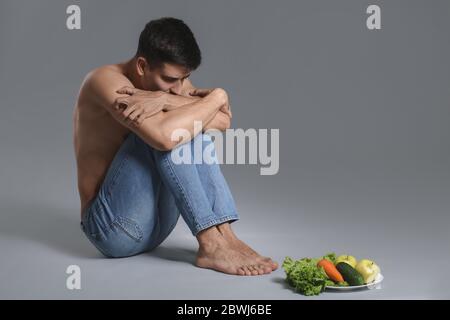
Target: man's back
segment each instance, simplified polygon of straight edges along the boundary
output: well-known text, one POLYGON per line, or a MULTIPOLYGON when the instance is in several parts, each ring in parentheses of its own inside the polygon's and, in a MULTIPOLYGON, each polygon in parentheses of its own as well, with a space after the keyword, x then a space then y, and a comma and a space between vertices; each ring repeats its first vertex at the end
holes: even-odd
POLYGON ((130 130, 115 120, 107 110, 100 105, 96 99, 96 94, 95 89, 90 85, 92 77, 96 77, 102 81, 108 82, 112 80, 122 82, 123 80, 123 85, 130 85, 130 81, 125 76, 121 65, 107 65, 96 69, 90 72, 86 77, 82 83, 74 110, 73 117, 73 141, 77 164, 78 182, 78 188, 80 196, 81 206, 82 213, 88 201, 95 197, 106 174, 107 170, 120 146, 130 130))

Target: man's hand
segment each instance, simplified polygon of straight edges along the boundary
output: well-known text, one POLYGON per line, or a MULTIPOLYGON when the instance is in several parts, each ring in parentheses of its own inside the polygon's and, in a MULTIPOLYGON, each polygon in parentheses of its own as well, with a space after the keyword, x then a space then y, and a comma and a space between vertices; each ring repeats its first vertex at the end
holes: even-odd
MULTIPOLYGON (((193 96, 197 96, 202 98, 208 95, 212 92, 214 91, 214 89, 208 88, 207 89, 203 88, 196 88, 189 91, 189 95, 193 96)), ((227 95, 225 90, 223 90, 226 96, 226 102, 220 110, 221 111, 228 115, 230 118, 231 119, 232 118, 231 107, 229 101, 228 95, 227 95)))
MULTIPOLYGON (((193 85, 191 81, 188 78, 184 80, 183 83, 181 90, 178 94, 187 97, 191 97, 189 93, 193 90, 196 89, 193 85)), ((173 94, 177 94, 178 93, 172 92, 173 94)))
POLYGON ((166 94, 162 91, 147 91, 125 86, 115 92, 129 95, 128 97, 121 97, 116 99, 115 109, 121 116, 124 120, 135 126, 141 125, 144 120, 163 110, 167 102, 166 94))
POLYGON ((115 92, 129 96, 120 97, 115 100, 115 110, 122 120, 135 127, 139 127, 145 119, 153 116, 161 111, 169 111, 174 110, 184 105, 198 101, 197 99, 210 98, 216 101, 221 101, 222 106, 219 111, 231 119, 231 111, 229 105, 228 96, 225 90, 219 88, 213 89, 195 89, 188 91, 188 97, 184 97, 167 93, 162 91, 150 91, 142 90, 128 86, 124 86, 115 92))

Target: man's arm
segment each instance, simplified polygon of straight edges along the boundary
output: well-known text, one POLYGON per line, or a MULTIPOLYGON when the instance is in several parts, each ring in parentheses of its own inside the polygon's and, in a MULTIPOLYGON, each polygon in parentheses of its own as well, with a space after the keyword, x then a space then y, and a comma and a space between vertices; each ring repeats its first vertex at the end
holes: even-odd
POLYGON ((229 128, 230 128, 231 124, 231 118, 225 113, 221 111, 218 111, 212 120, 204 126, 202 132, 205 132, 206 130, 213 129, 224 131, 229 128))
MULTIPOLYGON (((205 132, 206 130, 213 129, 224 131, 229 128, 230 128, 231 124, 231 117, 227 114, 224 112, 220 111, 216 113, 216 114, 212 120, 204 126, 202 131, 205 132)), ((192 97, 189 93, 194 90, 196 89, 196 88, 188 78, 184 80, 182 89, 180 95, 186 97, 192 97)))
POLYGON ((84 85, 96 102, 109 111, 113 118, 143 139, 146 143, 159 150, 172 150, 177 144, 186 142, 190 140, 198 134, 202 128, 194 128, 194 121, 202 121, 203 126, 209 123, 227 99, 226 94, 223 90, 219 89, 212 94, 200 99, 193 99, 186 100, 185 97, 176 97, 167 93, 162 93, 168 96, 170 103, 188 103, 170 111, 161 111, 150 117, 145 119, 139 126, 134 126, 124 119, 119 108, 117 108, 117 99, 127 97, 129 95, 119 94, 115 91, 125 86, 133 87, 133 84, 123 75, 117 72, 106 69, 97 69, 89 74, 86 78, 84 85), (178 141, 172 141, 171 136, 173 131, 180 128, 190 131, 190 137, 184 137, 178 141))

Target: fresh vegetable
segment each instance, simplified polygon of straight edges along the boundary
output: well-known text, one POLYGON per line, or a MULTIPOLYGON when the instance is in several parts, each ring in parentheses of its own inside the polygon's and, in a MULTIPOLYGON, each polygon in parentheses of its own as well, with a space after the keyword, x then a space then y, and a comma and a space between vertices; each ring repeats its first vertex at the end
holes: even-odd
POLYGON ((287 277, 286 279, 289 284, 294 287, 296 291, 304 295, 310 296, 313 295, 317 295, 324 291, 327 285, 335 285, 328 277, 323 269, 317 267, 318 259, 305 258, 298 260, 294 260, 290 257, 286 257, 282 265, 286 273, 287 277))
POLYGON ((345 282, 340 282, 329 285, 326 286, 335 287, 348 287, 349 285, 348 283, 344 281, 345 282))
POLYGON ((380 272, 380 268, 372 261, 363 258, 358 264, 355 257, 348 255, 342 255, 336 258, 335 253, 329 253, 319 258, 303 258, 299 260, 294 260, 290 257, 286 257, 282 265, 286 273, 286 280, 297 292, 307 296, 320 294, 327 287, 358 286, 373 282, 376 277, 380 272))
POLYGON ((354 268, 356 267, 357 261, 355 257, 348 255, 340 255, 336 260, 335 264, 336 264, 340 262, 345 262, 347 263, 354 268))
POLYGON ((329 278, 335 282, 344 282, 344 278, 343 277, 336 268, 334 264, 330 260, 326 259, 321 259, 317 264, 318 267, 322 267, 329 278))
POLYGON ((341 274, 346 282, 351 286, 355 286, 362 285, 364 284, 364 280, 362 276, 359 272, 347 263, 345 262, 338 262, 336 266, 337 269, 341 274))
POLYGON ((332 252, 333 253, 328 253, 324 256, 321 258, 324 259, 331 261, 334 264, 336 264, 336 254, 332 252))
POLYGON ((356 271, 360 273, 364 279, 364 283, 368 284, 374 281, 379 273, 380 273, 380 268, 373 261, 366 259, 362 259, 356 266, 356 271))

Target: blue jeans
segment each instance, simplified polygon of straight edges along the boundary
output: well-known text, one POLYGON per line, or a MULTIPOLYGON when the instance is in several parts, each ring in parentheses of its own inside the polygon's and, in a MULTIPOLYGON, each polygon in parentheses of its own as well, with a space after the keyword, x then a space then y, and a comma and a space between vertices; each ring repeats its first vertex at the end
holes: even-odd
POLYGON ((201 133, 185 144, 190 144, 191 164, 173 162, 172 153, 182 154, 183 144, 170 151, 159 151, 147 144, 132 131, 120 147, 112 162, 96 197, 90 201, 82 215, 81 228, 92 243, 106 257, 126 257, 152 250, 165 240, 176 225, 180 214, 194 236, 201 231, 212 226, 226 222, 231 223, 239 219, 232 195, 217 162, 212 164, 194 162, 194 152, 207 148, 209 154, 216 158, 214 144, 209 135, 201 133), (201 148, 193 148, 195 144, 201 148))

